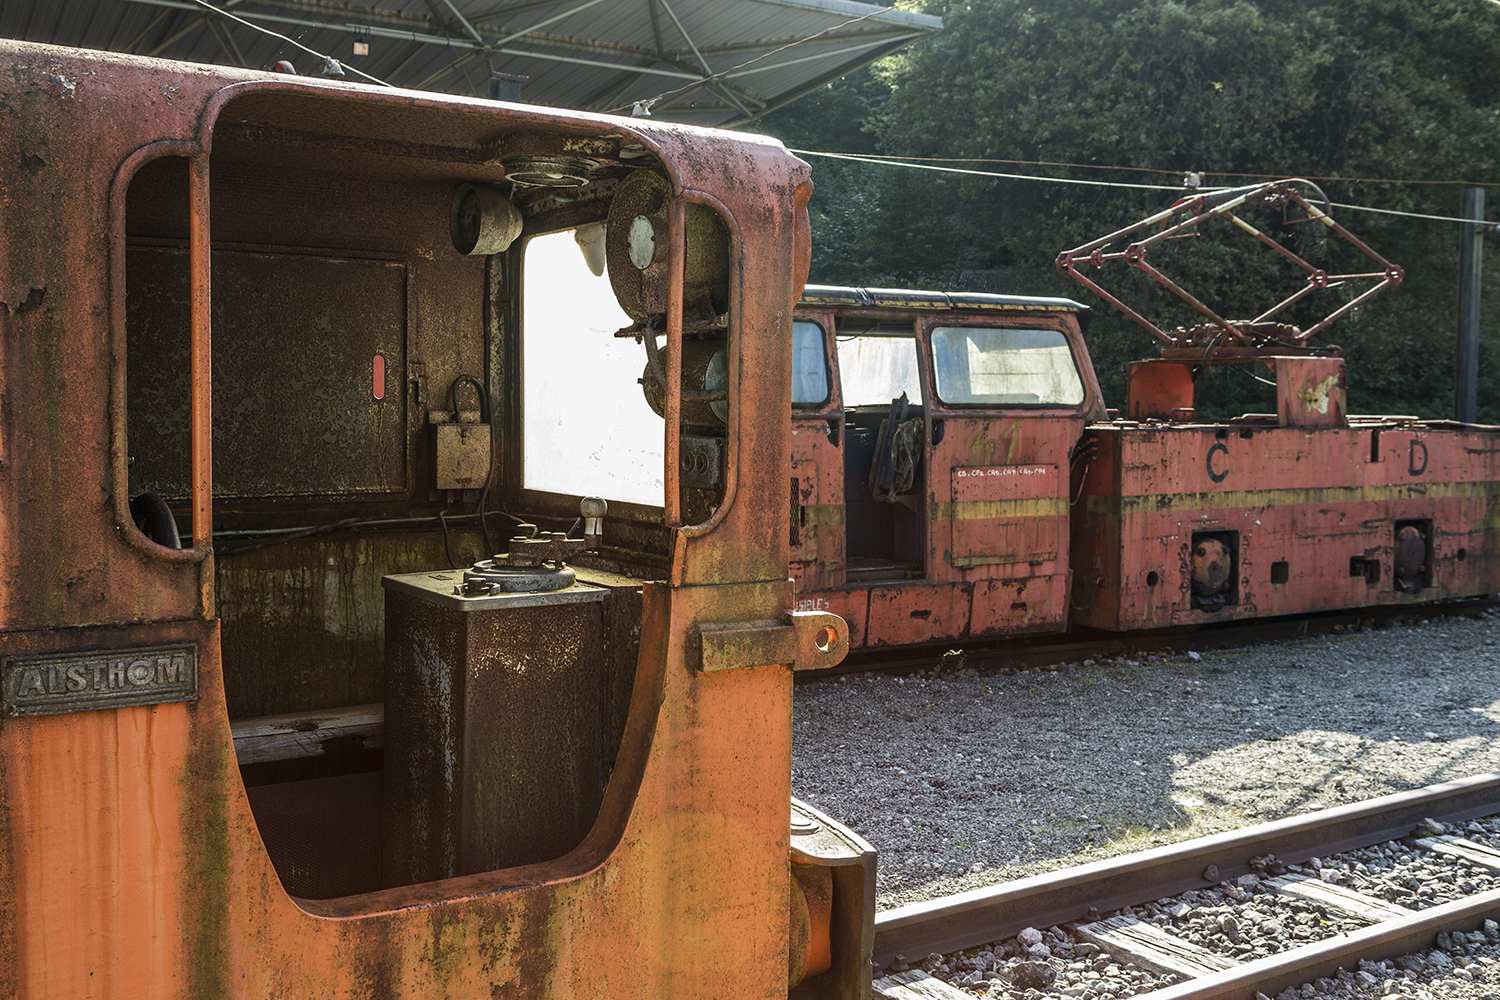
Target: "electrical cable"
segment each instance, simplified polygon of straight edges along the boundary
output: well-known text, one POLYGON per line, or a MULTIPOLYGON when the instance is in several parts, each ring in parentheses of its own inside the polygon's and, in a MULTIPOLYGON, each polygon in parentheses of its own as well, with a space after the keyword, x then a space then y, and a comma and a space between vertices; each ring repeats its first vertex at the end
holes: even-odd
MULTIPOLYGON (((944 173, 1102 188, 1117 188, 1182 192, 1182 186, 1156 185, 1063 178, 1044 177, 960 168, 943 167, 930 164, 897 159, 789 148, 789 152, 802 156, 822 157, 885 166, 896 166, 944 173)), ((1334 207, 1355 211, 1371 212, 1396 216, 1476 225, 1494 232, 1498 224, 1470 219, 1384 209, 1333 202, 1328 203, 1334 207)))
MULTIPOLYGON (((301 528, 222 531, 215 533, 215 540, 237 537, 272 536, 256 542, 234 548, 215 548, 215 556, 227 556, 243 554, 343 528, 413 526, 429 526, 440 519, 435 516, 414 517, 355 517, 301 528)), ((496 513, 502 514, 518 524, 523 520, 507 511, 489 511, 482 514, 464 514, 452 516, 449 520, 456 522, 480 519, 482 525, 484 516, 496 513)))
POLYGON ((460 423, 456 393, 459 386, 465 384, 473 388, 476 394, 480 415, 479 422, 486 425, 490 424, 488 399, 484 386, 476 377, 466 374, 460 374, 455 377, 450 385, 448 395, 448 401, 452 410, 454 423, 460 423))
POLYGON ((457 565, 452 553, 450 545, 450 539, 446 517, 444 512, 440 509, 437 515, 442 531, 444 551, 450 569, 457 569, 457 565))
MULTIPOLYGON (((1122 166, 1106 164, 1086 164, 1064 161, 1025 160, 982 157, 946 157, 936 156, 924 157, 869 153, 864 155, 877 160, 889 160, 940 163, 992 163, 1034 166, 1049 166, 1091 170, 1103 170, 1159 174, 1177 176, 1195 172, 1174 169, 1122 166)), ((1334 181, 1354 183, 1373 183, 1405 185, 1493 186, 1480 182, 1448 180, 1428 180, 1316 175, 1301 172, 1291 175, 1213 171, 1198 171, 1202 177, 1219 177, 1258 180, 1276 180, 1288 175, 1311 181, 1334 181)), ((1490 0, 1499 4, 1500 0, 1490 0)))
MULTIPOLYGON (((944 157, 938 156, 924 157, 869 153, 863 155, 873 160, 894 161, 908 161, 916 163, 990 163, 1031 166, 1043 166, 1158 174, 1181 177, 1185 171, 1159 168, 1133 167, 1099 164, 1082 164, 1063 161, 1047 161, 976 157, 944 157)), ((1205 176, 1242 176, 1229 174, 1205 174, 1205 176)))
POLYGON ((1480 220, 1416 213, 1333 202, 1329 202, 1331 206, 1350 210, 1437 221, 1465 223, 1472 224, 1494 230, 1496 224, 1480 220))
POLYGON ((1207 381, 1206 377, 1212 353, 1223 335, 1223 330, 1220 328, 1215 330, 1206 347, 1201 362, 1193 371, 1193 408, 1195 412, 1199 409, 1203 383, 1207 381))
POLYGON ((1278 384, 1276 381, 1267 379, 1254 373, 1244 366, 1234 366, 1250 378, 1259 383, 1274 387, 1278 384))
MULTIPOLYGON (((305 52, 323 60, 326 64, 330 63, 352 72, 374 83, 387 87, 392 85, 378 78, 364 72, 351 65, 347 65, 313 49, 289 37, 235 15, 226 10, 221 9, 204 0, 191 0, 196 4, 219 15, 288 43, 305 52)), ((330 25, 330 29, 338 26, 330 25)))
POLYGON ((882 160, 860 155, 825 152, 789 148, 788 151, 800 156, 813 156, 890 166, 899 166, 936 172, 1007 179, 1038 181, 1093 187, 1102 187, 1181 192, 1182 185, 1156 185, 1119 182, 1096 181, 1062 178, 1047 178, 1025 175, 957 168, 949 168, 901 160, 882 160))
MULTIPOLYGON (((488 394, 484 385, 476 377, 466 374, 460 374, 455 377, 449 387, 448 400, 452 410, 454 423, 461 423, 456 394, 459 386, 466 383, 475 390, 479 405, 480 423, 487 426, 491 424, 488 394)), ((485 540, 486 548, 494 555, 495 547, 485 517, 487 505, 494 476, 495 456, 492 444, 486 475, 472 514, 479 517, 480 524, 485 540)))

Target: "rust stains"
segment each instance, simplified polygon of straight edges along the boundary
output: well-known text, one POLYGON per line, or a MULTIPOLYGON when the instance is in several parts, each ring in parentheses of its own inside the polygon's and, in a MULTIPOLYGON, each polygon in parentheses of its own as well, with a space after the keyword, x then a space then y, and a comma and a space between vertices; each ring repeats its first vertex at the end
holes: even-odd
POLYGON ((0 294, 0 306, 10 315, 19 315, 39 307, 45 299, 47 288, 45 284, 38 285, 20 285, 9 288, 0 294))

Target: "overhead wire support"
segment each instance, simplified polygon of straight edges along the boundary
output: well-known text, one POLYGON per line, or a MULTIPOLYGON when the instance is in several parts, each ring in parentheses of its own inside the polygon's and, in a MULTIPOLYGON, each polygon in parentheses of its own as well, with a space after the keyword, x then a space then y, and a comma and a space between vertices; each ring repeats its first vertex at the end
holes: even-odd
MULTIPOLYGON (((480 47, 486 58, 487 66, 492 75, 495 69, 493 49, 475 29, 457 8, 451 0, 442 0, 443 4, 446 6, 458 23, 480 47)), ((428 3, 432 6, 432 0, 428 3)))
MULTIPOLYGON (((646 100, 650 105, 698 86, 705 86, 718 79, 741 73, 752 65, 788 49, 812 42, 823 36, 858 23, 896 11, 909 14, 906 8, 912 0, 901 1, 823 29, 811 35, 793 40, 737 65, 716 73, 712 72, 704 60, 705 69, 710 74, 690 84, 658 94, 646 100)), ((681 31, 682 27, 664 0, 656 0, 666 9, 681 31)), ((630 104, 606 109, 605 114, 629 110, 630 104)), ((694 45, 694 51, 703 62, 701 55, 694 45)), ((652 7, 654 21, 654 3, 652 7)))
POLYGON ((755 117, 754 113, 736 96, 728 86, 720 82, 712 67, 704 56, 667 0, 656 0, 666 12, 704 70, 703 86, 735 107, 747 120, 755 117))
MULTIPOLYGON (((252 29, 290 44, 322 61, 331 57, 256 22, 261 21, 318 29, 342 29, 372 37, 412 42, 421 45, 464 46, 473 55, 489 49, 495 54, 534 58, 555 62, 635 72, 680 79, 700 80, 699 74, 664 68, 643 68, 604 60, 565 56, 553 53, 501 47, 512 41, 536 32, 562 19, 604 2, 604 0, 586 0, 560 13, 529 26, 500 36, 490 41, 436 34, 414 30, 351 22, 319 22, 297 17, 247 11, 245 17, 237 16, 204 0, 125 0, 127 2, 168 9, 207 10, 222 14, 252 29)), ((395 86, 345 63, 343 68, 381 86, 395 86)), ((181 32, 157 48, 159 52, 187 32, 181 32)))

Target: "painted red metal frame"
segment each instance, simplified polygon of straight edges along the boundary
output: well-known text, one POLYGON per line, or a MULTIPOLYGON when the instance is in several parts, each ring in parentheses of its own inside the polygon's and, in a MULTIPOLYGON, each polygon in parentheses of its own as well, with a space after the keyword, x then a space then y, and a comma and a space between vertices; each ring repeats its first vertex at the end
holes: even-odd
POLYGON ((1073 514, 1073 623, 1101 629, 1126 631, 1493 594, 1500 579, 1500 557, 1493 546, 1500 509, 1500 449, 1495 428, 1432 428, 1410 420, 1355 417, 1344 427, 1277 426, 1269 416, 1264 422, 1234 424, 1117 422, 1090 426, 1088 437, 1093 457, 1073 514), (1227 539, 1235 553, 1235 576, 1229 601, 1216 611, 1198 606, 1191 591, 1191 548, 1200 534, 1227 539), (1426 586, 1413 591, 1396 585, 1392 565, 1399 524, 1419 524, 1431 542, 1426 586))

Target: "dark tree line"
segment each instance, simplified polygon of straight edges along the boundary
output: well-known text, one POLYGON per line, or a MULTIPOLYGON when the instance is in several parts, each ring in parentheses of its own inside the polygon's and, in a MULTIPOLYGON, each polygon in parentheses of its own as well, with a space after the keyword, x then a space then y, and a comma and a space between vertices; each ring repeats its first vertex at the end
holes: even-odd
MULTIPOLYGON (((1239 184, 1264 176, 1312 176, 1334 202, 1442 217, 1458 214, 1460 182, 1489 187, 1489 218, 1500 213, 1500 7, 1484 0, 1043 0, 929 0, 926 9, 945 18, 945 30, 905 53, 853 75, 765 119, 760 127, 798 149, 950 160, 953 167, 1081 180, 1177 185, 1186 171, 1204 171, 1211 186, 1239 184), (1077 165, 1040 167, 990 162, 1004 160, 1077 165)), ((962 289, 1070 296, 1097 308, 1089 339, 1110 406, 1123 401, 1124 361, 1154 353, 1150 336, 1054 269, 1055 255, 1171 204, 1173 192, 1002 179, 812 158, 815 179, 813 280, 822 283, 962 289)), ((1450 416, 1455 339, 1459 227, 1448 222, 1334 209, 1339 221, 1406 271, 1406 281, 1335 325, 1321 340, 1341 345, 1349 360, 1351 411, 1450 416)), ((1164 250, 1160 259, 1191 291, 1235 318, 1251 316, 1298 288, 1303 278, 1243 240, 1227 236, 1187 241, 1164 250)), ((1479 419, 1500 423, 1500 302, 1494 237, 1484 286, 1479 419)), ((1176 304, 1124 269, 1100 274, 1166 328, 1188 320, 1176 304)), ((1237 373, 1216 373, 1207 394, 1218 413, 1265 409, 1265 388, 1237 373)), ((1351 263, 1338 243, 1267 217, 1279 240, 1332 269, 1351 263)), ((1323 301, 1326 311, 1349 289, 1335 289, 1323 301)))

